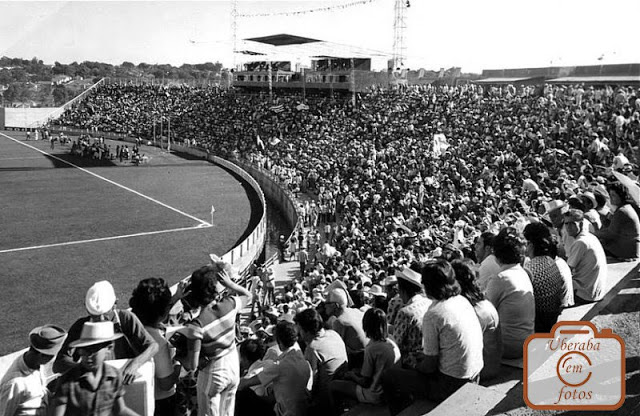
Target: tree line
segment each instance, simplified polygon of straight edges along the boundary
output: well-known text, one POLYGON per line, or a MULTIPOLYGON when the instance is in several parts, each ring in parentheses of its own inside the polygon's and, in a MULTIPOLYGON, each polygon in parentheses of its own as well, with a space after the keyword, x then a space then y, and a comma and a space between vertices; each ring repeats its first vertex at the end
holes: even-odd
POLYGON ((92 83, 106 77, 130 79, 170 79, 184 82, 197 81, 213 81, 222 71, 222 63, 183 64, 178 67, 168 64, 156 64, 140 63, 136 64, 126 61, 119 65, 93 61, 75 62, 64 64, 56 61, 53 65, 49 65, 35 57, 31 59, 11 58, 4 56, 0 58, 0 89, 4 103, 24 102, 33 101, 40 105, 59 105, 76 95, 84 86, 58 85, 52 85, 58 76, 64 75, 74 79, 83 79, 92 83))
POLYGON ((126 61, 119 65, 113 65, 108 63, 88 61, 65 64, 56 61, 53 65, 47 65, 35 57, 30 60, 17 58, 10 58, 5 56, 0 58, 0 84, 6 85, 12 82, 43 81, 51 81, 55 75, 66 75, 72 78, 81 77, 85 79, 109 77, 122 78, 164 78, 188 81, 197 80, 206 80, 221 72, 223 65, 219 62, 213 63, 209 62, 198 64, 184 64, 178 67, 168 64, 154 64, 142 63, 136 64, 126 61))

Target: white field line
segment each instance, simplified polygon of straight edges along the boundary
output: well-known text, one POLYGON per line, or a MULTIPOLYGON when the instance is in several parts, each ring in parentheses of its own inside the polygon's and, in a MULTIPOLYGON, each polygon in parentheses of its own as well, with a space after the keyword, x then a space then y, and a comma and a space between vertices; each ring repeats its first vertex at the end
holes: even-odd
POLYGON ((121 239, 136 237, 153 235, 192 230, 212 227, 208 224, 201 224, 197 226, 149 232, 142 232, 133 234, 99 238, 59 243, 18 248, 2 250, 0 250, 0 254, 32 250, 45 248, 66 246, 97 242, 121 239))
POLYGON ((2 133, 0 135, 5 137, 19 144, 29 148, 71 166, 97 178, 135 194, 157 204, 196 221, 202 225, 200 226, 210 226, 213 225, 196 217, 168 205, 162 202, 141 193, 123 185, 99 175, 53 155, 2 133))

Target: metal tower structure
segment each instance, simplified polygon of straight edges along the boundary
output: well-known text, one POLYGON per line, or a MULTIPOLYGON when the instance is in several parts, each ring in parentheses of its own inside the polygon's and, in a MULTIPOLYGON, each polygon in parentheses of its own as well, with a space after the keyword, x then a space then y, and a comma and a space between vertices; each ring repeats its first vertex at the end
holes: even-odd
POLYGON ((407 9, 410 5, 409 0, 395 0, 394 12, 394 31, 393 54, 393 71, 399 71, 403 69, 406 57, 405 32, 407 27, 406 18, 407 9))
POLYGON ((232 0, 231 21, 232 38, 233 68, 235 72, 236 64, 237 40, 237 21, 238 17, 237 4, 237 0, 232 0))

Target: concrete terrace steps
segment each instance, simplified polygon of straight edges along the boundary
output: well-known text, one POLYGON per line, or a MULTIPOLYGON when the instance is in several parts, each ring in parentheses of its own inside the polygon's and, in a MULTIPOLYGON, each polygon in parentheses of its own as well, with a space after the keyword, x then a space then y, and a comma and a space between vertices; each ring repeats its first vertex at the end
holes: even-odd
MULTIPOLYGON (((467 384, 446 400, 438 405, 426 400, 419 400, 399 414, 402 416, 447 416, 451 415, 480 416, 493 416, 507 414, 503 409, 511 409, 524 407, 522 380, 523 375, 521 365, 509 366, 503 364, 501 373, 496 379, 485 382, 481 381, 481 385, 467 384)), ((608 272, 607 293, 602 301, 565 309, 558 320, 565 321, 591 320, 611 303, 630 280, 637 276, 640 265, 639 261, 632 262, 617 262, 608 264, 608 272)), ((386 406, 357 405, 342 416, 389 416, 386 406)))

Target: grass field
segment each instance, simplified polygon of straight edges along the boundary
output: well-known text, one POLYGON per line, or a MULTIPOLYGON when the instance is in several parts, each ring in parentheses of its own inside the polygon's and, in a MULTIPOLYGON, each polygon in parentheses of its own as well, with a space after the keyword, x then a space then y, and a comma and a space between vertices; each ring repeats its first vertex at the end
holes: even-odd
MULTIPOLYGON (((27 346, 27 333, 36 325, 54 323, 66 327, 85 313, 83 305, 84 292, 93 282, 106 279, 112 282, 117 292, 120 306, 127 307, 130 293, 140 279, 160 276, 172 284, 207 262, 207 253, 225 253, 251 231, 261 216, 261 209, 253 190, 234 175, 220 167, 201 160, 189 160, 145 146, 140 151, 151 157, 148 165, 136 166, 118 161, 102 163, 69 155, 69 146, 56 145, 54 151, 43 141, 24 141, 24 133, 2 131, 0 139, 0 313, 1 355, 27 346), (214 222, 211 226, 211 205, 215 206, 214 222)), ((120 143, 110 142, 112 149, 120 143)))

